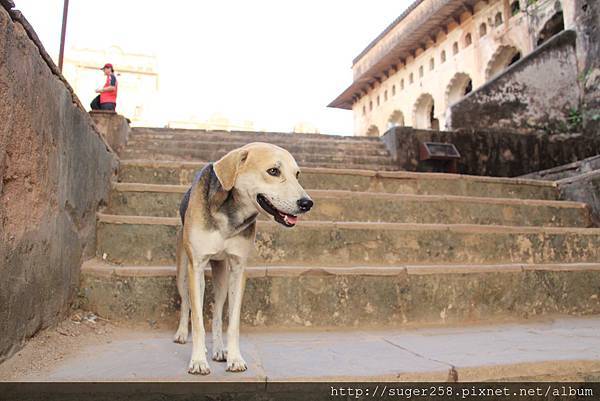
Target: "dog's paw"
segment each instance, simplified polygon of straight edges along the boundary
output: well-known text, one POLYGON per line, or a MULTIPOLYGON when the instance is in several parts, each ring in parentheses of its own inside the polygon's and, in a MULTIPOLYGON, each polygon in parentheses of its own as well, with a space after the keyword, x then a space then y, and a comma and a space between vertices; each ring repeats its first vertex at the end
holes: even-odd
POLYGON ((214 361, 223 362, 227 360, 227 350, 223 348, 224 349, 218 349, 213 352, 212 358, 214 361))
POLYGON ((188 373, 192 374, 196 374, 207 375, 211 373, 210 367, 207 361, 205 360, 196 360, 192 359, 189 364, 188 369, 188 373))
POLYGON ((175 343, 184 344, 187 342, 188 334, 188 332, 184 330, 178 330, 174 336, 173 340, 175 343))
POLYGON ((246 363, 242 357, 240 356, 241 357, 233 358, 228 358, 227 363, 227 368, 226 370, 230 372, 242 372, 248 369, 246 363))

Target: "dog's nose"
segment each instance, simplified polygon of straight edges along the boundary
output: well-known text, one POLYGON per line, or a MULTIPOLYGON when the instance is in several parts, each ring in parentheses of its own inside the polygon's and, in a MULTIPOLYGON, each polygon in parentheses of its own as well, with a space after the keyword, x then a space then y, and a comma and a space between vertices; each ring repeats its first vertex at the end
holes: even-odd
POLYGON ((314 204, 312 200, 308 198, 302 198, 297 201, 297 204, 302 212, 306 212, 310 210, 314 204))

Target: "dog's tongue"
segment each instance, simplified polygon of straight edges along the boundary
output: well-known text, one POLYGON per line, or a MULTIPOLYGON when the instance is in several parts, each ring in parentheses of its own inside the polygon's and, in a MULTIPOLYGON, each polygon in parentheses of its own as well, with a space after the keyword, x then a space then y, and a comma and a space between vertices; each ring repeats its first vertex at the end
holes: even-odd
POLYGON ((284 215, 284 218, 287 223, 292 224, 296 224, 298 220, 298 217, 294 216, 286 215, 284 215))

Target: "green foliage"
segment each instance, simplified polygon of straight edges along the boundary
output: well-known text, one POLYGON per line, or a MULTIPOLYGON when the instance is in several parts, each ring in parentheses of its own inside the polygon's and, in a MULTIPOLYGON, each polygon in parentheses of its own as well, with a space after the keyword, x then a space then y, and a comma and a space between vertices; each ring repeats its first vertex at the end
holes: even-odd
POLYGON ((581 129, 583 121, 583 117, 581 112, 579 109, 575 108, 571 108, 568 115, 567 120, 567 125, 570 131, 576 131, 581 129))

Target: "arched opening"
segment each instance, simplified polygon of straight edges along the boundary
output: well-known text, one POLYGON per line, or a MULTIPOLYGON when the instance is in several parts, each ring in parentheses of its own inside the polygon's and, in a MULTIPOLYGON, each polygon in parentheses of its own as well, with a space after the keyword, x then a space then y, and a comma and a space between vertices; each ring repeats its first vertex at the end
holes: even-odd
POLYGON ((500 46, 492 56, 488 64, 485 72, 486 80, 488 80, 499 73, 503 71, 508 66, 513 64, 521 58, 521 53, 516 47, 512 46, 500 46))
POLYGON ((441 56, 441 63, 444 63, 446 60, 446 54, 445 50, 442 50, 441 54, 440 58, 441 56))
POLYGON ((375 125, 371 125, 367 131, 366 136, 371 137, 378 137, 379 135, 379 130, 375 125))
POLYGON ((468 33, 465 37, 464 42, 464 46, 467 47, 471 45, 472 41, 472 37, 470 33, 468 33))
POLYGON ((497 27, 503 24, 503 17, 501 12, 498 12, 495 16, 494 23, 496 27, 497 27))
POLYGON ((400 126, 404 126, 405 124, 404 117, 403 113, 399 110, 395 110, 391 115, 388 120, 388 129, 394 127, 400 126))
POLYGON ((454 76, 450 81, 447 87, 446 92, 446 104, 448 107, 461 99, 466 95, 472 91, 472 81, 469 75, 461 72, 454 75, 454 76))
POLYGON ((424 129, 439 129, 439 123, 435 116, 434 102, 433 97, 429 94, 422 94, 417 100, 414 108, 413 119, 415 128, 424 129))
POLYGON ((511 16, 513 16, 517 15, 520 11, 520 5, 518 0, 514 0, 510 5, 511 11, 511 16))
POLYGON ((487 25, 484 23, 482 23, 479 28, 479 36, 482 37, 486 35, 487 33, 487 25))
POLYGON ((453 54, 456 55, 458 53, 459 49, 458 43, 456 42, 454 42, 452 47, 453 51, 453 54))
POLYGON ((545 24, 538 36, 537 46, 540 45, 549 39, 556 34, 564 30, 564 23, 563 12, 559 11, 552 16, 545 24))

